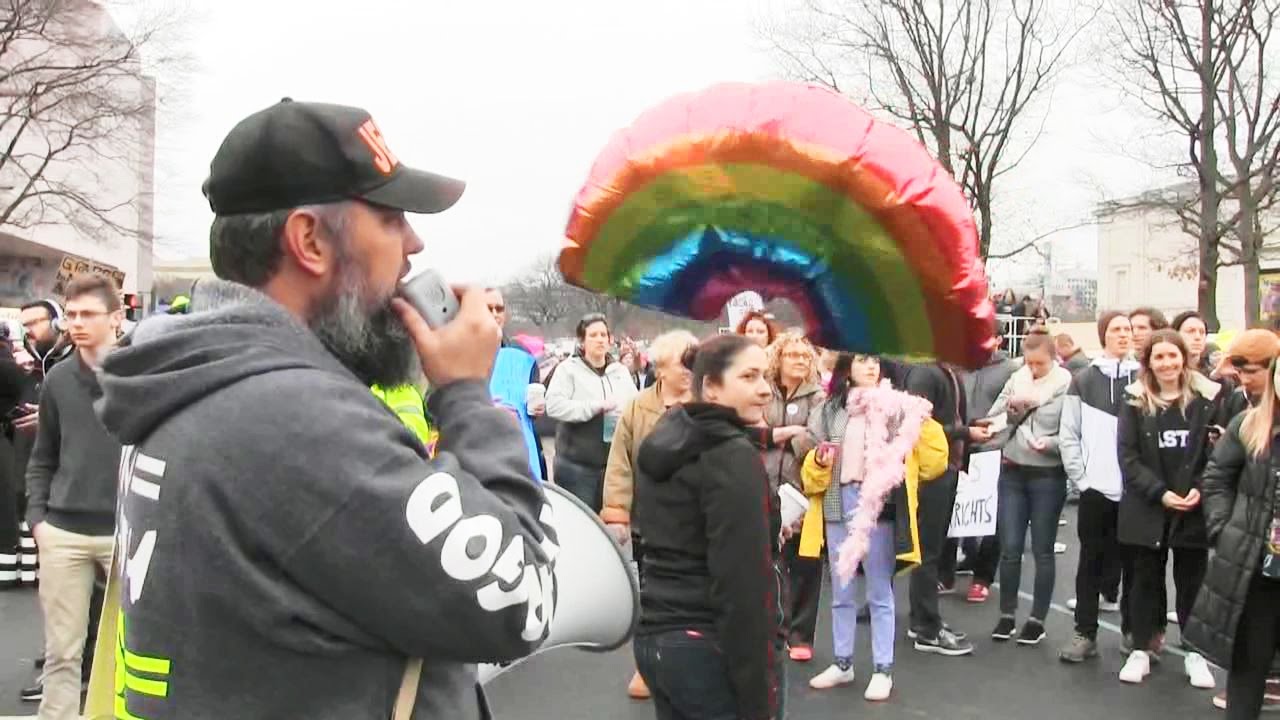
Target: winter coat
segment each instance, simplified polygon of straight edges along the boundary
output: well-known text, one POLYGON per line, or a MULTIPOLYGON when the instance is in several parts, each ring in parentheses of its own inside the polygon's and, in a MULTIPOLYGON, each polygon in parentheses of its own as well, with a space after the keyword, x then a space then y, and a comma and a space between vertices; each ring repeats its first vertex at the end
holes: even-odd
POLYGON ((676 630, 699 632, 713 639, 721 652, 723 669, 736 701, 738 719, 761 720, 777 717, 780 685, 776 659, 785 641, 785 589, 778 557, 781 526, 778 495, 771 491, 758 451, 735 411, 712 403, 689 403, 671 408, 641 445, 638 458, 635 516, 645 535, 645 582, 641 591, 640 636, 676 630))
POLYGON ((559 364, 549 383, 545 398, 547 415, 559 422, 555 447, 557 456, 582 466, 603 471, 609 457, 609 443, 604 442, 604 419, 603 404, 611 399, 620 411, 638 392, 630 373, 621 363, 607 359, 605 367, 600 370, 591 367, 582 356, 576 355, 559 364))
MULTIPOLYGON (((920 483, 933 481, 946 472, 949 458, 949 447, 943 426, 935 420, 928 418, 921 427, 920 436, 913 451, 907 456, 904 471, 904 482, 889 495, 894 507, 896 572, 907 572, 921 563, 918 523, 918 493, 920 483)), ((816 462, 816 452, 811 451, 804 459, 803 474, 806 486, 815 487, 825 485, 822 507, 822 519, 826 522, 839 522, 851 508, 842 507, 840 475, 842 466, 839 454, 831 468, 820 468, 816 462)), ((810 428, 819 442, 835 442, 842 445, 849 414, 843 406, 837 408, 829 401, 821 411, 811 416, 810 428)), ((815 556, 803 552, 816 544, 820 550, 821 543, 814 537, 810 519, 807 515, 801 533, 801 556, 815 556)))
MULTIPOLYGON (((825 395, 817 384, 806 382, 799 387, 791 397, 784 397, 785 390, 775 387, 773 397, 765 412, 766 423, 771 428, 796 425, 807 426, 810 417, 824 405, 825 395)), ((772 488, 776 491, 781 483, 786 483, 802 491, 801 466, 807 453, 815 447, 817 442, 812 433, 807 431, 780 446, 770 444, 764 455, 765 468, 769 475, 772 488)))
POLYGON ((640 446, 653 430, 666 410, 661 399, 661 384, 654 384, 644 389, 623 409, 610 450, 604 478, 602 520, 607 523, 630 524, 634 495, 636 462, 640 446))
MULTIPOLYGON (((1202 476, 1202 505, 1208 539, 1214 548, 1206 575, 1187 626, 1183 631, 1183 639, 1211 662, 1225 669, 1231 666, 1241 616, 1250 585, 1259 572, 1268 529, 1272 517, 1280 463, 1280 425, 1273 431, 1270 458, 1260 459, 1250 456, 1239 433, 1244 414, 1235 417, 1215 447, 1202 476)), ((1280 673, 1280 663, 1273 661, 1271 675, 1280 673)))
POLYGON ((1036 467, 1058 467, 1062 465, 1059 443, 1060 427, 1063 406, 1067 391, 1072 381, 1070 373, 1060 366, 1055 366, 1042 378, 1034 378, 1029 368, 1023 366, 1012 374, 989 411, 989 415, 1007 414, 1008 428, 995 440, 1003 452, 1004 459, 1014 464, 1036 467), (1008 404, 1013 398, 1026 394, 1034 395, 1039 402, 1036 406, 1017 413, 1008 410, 1008 404), (1044 440, 1047 444, 1044 450, 1037 450, 1030 444, 1034 440, 1044 440))
POLYGON ((1125 388, 1126 401, 1121 409, 1118 426, 1118 452, 1124 488, 1118 511, 1118 540, 1123 544, 1159 549, 1166 547, 1202 548, 1208 547, 1202 504, 1187 512, 1172 511, 1163 507, 1162 498, 1167 490, 1184 496, 1192 489, 1201 489, 1201 476, 1209 455, 1208 428, 1215 416, 1218 385, 1197 374, 1192 374, 1193 398, 1183 411, 1188 421, 1189 430, 1186 460, 1176 475, 1171 477, 1163 471, 1160 458, 1158 416, 1146 414, 1139 403, 1143 387, 1139 381, 1125 388))
POLYGON ((1081 492, 1092 489, 1114 502, 1121 500, 1123 485, 1119 466, 1117 444, 1118 414, 1123 403, 1124 389, 1135 380, 1139 369, 1138 362, 1103 357, 1094 360, 1091 365, 1075 375, 1068 389, 1060 420, 1059 449, 1067 477, 1077 485, 1081 492))

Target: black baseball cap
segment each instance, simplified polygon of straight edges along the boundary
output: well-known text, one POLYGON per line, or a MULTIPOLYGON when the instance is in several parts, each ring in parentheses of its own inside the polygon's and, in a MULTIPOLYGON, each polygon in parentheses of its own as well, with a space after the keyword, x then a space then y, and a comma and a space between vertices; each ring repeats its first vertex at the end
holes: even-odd
POLYGON ((285 99, 240 121, 225 138, 211 163, 210 174, 202 188, 215 215, 223 216, 263 212, 356 199, 413 213, 438 213, 456 204, 466 187, 463 181, 403 166, 391 151, 369 113, 361 108, 319 103, 301 102, 285 99))

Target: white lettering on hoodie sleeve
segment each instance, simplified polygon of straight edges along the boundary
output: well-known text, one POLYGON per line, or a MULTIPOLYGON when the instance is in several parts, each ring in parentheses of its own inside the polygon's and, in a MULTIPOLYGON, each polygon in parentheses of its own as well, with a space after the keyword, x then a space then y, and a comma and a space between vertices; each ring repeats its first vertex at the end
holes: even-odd
MULTIPOLYGON (((439 471, 424 479, 412 492, 406 507, 406 518, 410 528, 423 545, 444 536, 439 557, 442 570, 452 579, 464 583, 482 582, 475 594, 478 606, 489 612, 496 612, 521 603, 527 604, 526 624, 521 636, 528 641, 540 638, 554 615, 554 582, 551 567, 541 568, 526 564, 526 549, 522 536, 503 537, 501 521, 488 514, 464 515, 458 483, 452 475, 439 471), (486 576, 493 579, 484 583, 486 576)), ((548 538, 540 544, 553 566, 559 547, 548 538)), ((554 528, 554 515, 549 505, 544 505, 539 520, 543 525, 554 528)))

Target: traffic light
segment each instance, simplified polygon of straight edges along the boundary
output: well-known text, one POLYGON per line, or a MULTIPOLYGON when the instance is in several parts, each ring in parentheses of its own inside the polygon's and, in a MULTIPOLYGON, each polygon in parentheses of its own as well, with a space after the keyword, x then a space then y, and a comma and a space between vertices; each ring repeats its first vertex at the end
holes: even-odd
POLYGON ((125 293, 123 297, 124 301, 125 313, 126 319, 135 322, 140 321, 143 316, 143 305, 141 295, 134 293, 125 293))

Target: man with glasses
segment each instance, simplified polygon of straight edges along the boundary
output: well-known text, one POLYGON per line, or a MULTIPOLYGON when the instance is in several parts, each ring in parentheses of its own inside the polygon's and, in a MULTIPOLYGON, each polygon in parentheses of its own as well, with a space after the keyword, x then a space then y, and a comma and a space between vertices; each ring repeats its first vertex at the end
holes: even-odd
POLYGON ((547 476, 546 464, 540 439, 534 427, 535 418, 542 416, 545 411, 545 388, 540 382, 540 371, 537 361, 529 351, 506 335, 505 330, 508 315, 502 292, 496 288, 487 288, 485 297, 490 313, 504 333, 490 379, 490 391, 495 403, 513 413, 519 423, 530 459, 531 470, 538 479, 545 481, 547 476))
POLYGON ((96 566, 106 573, 111 563, 114 534, 117 472, 122 446, 104 429, 92 406, 102 393, 95 373, 115 341, 124 315, 118 290, 110 279, 86 274, 72 279, 66 289, 65 323, 76 354, 49 371, 41 388, 36 439, 26 474, 29 499, 26 516, 37 543, 41 568, 40 599, 43 612, 46 642, 42 698, 38 714, 40 720, 72 720, 79 717, 83 652, 86 644, 96 566))

